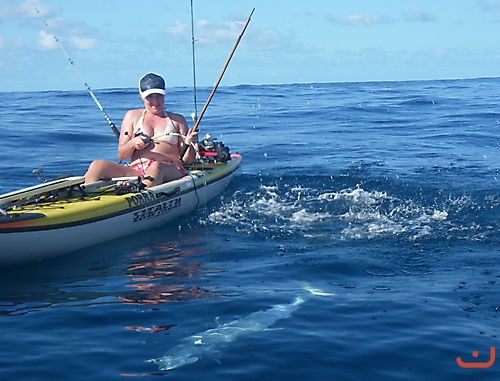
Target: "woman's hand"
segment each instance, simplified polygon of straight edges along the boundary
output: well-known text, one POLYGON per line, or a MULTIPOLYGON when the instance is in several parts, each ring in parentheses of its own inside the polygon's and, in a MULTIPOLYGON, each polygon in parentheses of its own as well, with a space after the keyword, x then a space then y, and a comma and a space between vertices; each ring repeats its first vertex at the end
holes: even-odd
POLYGON ((198 130, 194 131, 192 130, 194 129, 189 129, 189 130, 185 138, 185 143, 188 145, 192 144, 196 144, 198 141, 198 130))
POLYGON ((150 137, 145 134, 141 134, 136 136, 130 140, 130 141, 132 145, 135 150, 142 150, 148 146, 151 142, 152 141, 150 137))

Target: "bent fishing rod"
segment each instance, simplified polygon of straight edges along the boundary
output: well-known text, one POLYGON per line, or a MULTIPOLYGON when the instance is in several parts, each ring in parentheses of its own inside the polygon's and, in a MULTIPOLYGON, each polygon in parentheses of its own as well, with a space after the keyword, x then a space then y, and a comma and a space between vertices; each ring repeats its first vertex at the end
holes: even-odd
MULTIPOLYGON (((242 38, 245 32, 253 14, 256 8, 253 8, 242 29, 233 47, 213 88, 211 92, 196 121, 192 130, 193 132, 197 131, 202 118, 212 99, 218 87, 234 53, 242 38)), ((186 152, 189 146, 186 144, 178 158, 182 161, 182 158, 186 152)))
POLYGON ((43 17, 34 2, 31 2, 35 10, 41 18, 47 29, 57 43, 60 48, 83 83, 89 93, 98 107, 102 112, 110 127, 114 133, 117 138, 119 138, 120 134, 119 130, 116 127, 107 114, 97 98, 83 76, 76 66, 73 60, 72 60, 60 41, 52 30, 47 22, 43 17))
POLYGON ((193 0, 191 0, 191 30, 192 52, 192 61, 193 83, 193 88, 194 106, 194 110, 191 116, 192 116, 193 122, 195 122, 197 118, 197 95, 196 72, 195 48, 195 47, 194 24, 193 4, 193 0))

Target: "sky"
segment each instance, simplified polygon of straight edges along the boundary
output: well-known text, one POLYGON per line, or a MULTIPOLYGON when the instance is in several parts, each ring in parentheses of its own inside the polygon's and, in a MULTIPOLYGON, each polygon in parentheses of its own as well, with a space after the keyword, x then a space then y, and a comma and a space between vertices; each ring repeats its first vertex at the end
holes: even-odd
MULTIPOLYGON (((220 85, 340 82, 393 81, 500 77, 500 0, 207 0, 193 0, 196 76, 197 86, 213 87, 253 7, 255 11, 220 85)), ((85 90, 85 82, 93 89, 136 87, 139 78, 146 72, 155 72, 163 75, 169 87, 193 86, 191 16, 191 0, 0 0, 0 91, 85 90)))

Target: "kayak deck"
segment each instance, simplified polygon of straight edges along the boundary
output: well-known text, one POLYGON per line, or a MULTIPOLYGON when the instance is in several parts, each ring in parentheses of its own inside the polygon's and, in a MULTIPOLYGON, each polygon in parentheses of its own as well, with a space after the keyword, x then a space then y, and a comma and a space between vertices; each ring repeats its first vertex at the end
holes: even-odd
POLYGON ((140 231, 159 226, 192 211, 218 195, 225 189, 233 174, 240 166, 242 159, 239 154, 231 154, 231 160, 226 163, 206 163, 188 167, 186 176, 157 186, 122 194, 115 189, 116 182, 124 179, 114 179, 83 185, 82 177, 71 177, 54 181, 23 189, 0 196, 0 244, 3 252, 0 256, 0 265, 26 260, 41 259, 76 250, 140 231))

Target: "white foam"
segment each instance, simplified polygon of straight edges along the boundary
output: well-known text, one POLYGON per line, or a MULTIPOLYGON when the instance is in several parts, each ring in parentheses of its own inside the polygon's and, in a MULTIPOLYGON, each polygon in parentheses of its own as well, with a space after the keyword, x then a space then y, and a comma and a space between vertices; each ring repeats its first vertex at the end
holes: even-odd
POLYGON ((318 237, 322 239, 357 240, 399 236, 414 241, 436 233, 448 218, 450 204, 457 205, 467 205, 467 198, 450 200, 442 207, 420 205, 411 199, 401 199, 379 190, 366 191, 359 186, 354 189, 344 189, 337 191, 328 191, 318 194, 312 189, 295 185, 293 186, 261 185, 255 193, 240 193, 218 211, 209 215, 208 220, 212 223, 235 226, 236 230, 249 232, 266 232, 273 231, 290 234, 298 234, 305 238, 318 237))

